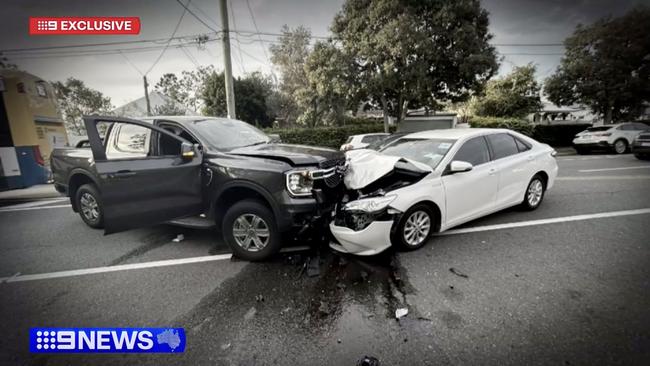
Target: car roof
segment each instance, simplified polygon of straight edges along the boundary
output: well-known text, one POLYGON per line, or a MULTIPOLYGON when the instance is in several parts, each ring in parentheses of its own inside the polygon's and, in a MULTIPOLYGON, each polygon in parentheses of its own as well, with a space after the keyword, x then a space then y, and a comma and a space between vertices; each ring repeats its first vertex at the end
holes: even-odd
POLYGON ((406 138, 421 138, 430 139, 434 138, 451 139, 455 139, 455 140, 488 134, 510 132, 510 130, 504 129, 475 128, 457 128, 455 129, 440 129, 417 132, 408 134, 401 137, 406 138))

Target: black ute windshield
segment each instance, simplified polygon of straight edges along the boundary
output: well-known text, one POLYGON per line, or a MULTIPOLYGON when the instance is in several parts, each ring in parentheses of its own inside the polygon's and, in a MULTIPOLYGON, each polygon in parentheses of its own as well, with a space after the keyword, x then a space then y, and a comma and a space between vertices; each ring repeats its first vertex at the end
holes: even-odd
POLYGON ((231 150, 236 148, 267 143, 271 140, 264 132, 249 124, 241 121, 224 119, 210 118, 205 119, 195 120, 192 126, 198 135, 211 147, 218 150, 231 150))

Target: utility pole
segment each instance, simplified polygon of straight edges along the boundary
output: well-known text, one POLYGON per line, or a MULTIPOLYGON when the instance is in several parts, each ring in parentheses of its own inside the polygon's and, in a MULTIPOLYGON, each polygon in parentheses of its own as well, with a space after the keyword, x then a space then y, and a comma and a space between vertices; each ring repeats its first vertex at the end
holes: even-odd
POLYGON ((235 97, 234 92, 232 70, 230 46, 228 17, 227 0, 220 0, 220 8, 222 28, 222 43, 224 62, 224 70, 227 110, 228 118, 236 119, 235 104, 235 97))
POLYGON ((147 80, 146 75, 143 76, 144 86, 145 98, 146 102, 147 112, 147 116, 151 116, 151 112, 150 101, 148 91, 148 84, 147 80))

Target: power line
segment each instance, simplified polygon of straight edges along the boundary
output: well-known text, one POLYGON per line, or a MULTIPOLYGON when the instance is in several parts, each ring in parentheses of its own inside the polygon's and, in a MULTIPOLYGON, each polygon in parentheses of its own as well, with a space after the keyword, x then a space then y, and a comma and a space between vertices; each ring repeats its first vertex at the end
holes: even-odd
MULTIPOLYGON (((159 55, 144 75, 148 75, 160 60, 168 48, 175 35, 178 30, 187 11, 187 7, 183 6, 183 11, 170 37, 159 55)), ((188 5, 191 1, 192 0, 188 0, 188 5)), ((178 1, 182 4, 182 2, 178 1)))
POLYGON ((259 33, 260 32, 256 22, 254 14, 252 10, 249 0, 246 0, 246 3, 255 29, 258 34, 258 38, 262 47, 262 49, 268 62, 271 63, 268 54, 266 50, 266 46, 259 33))
POLYGON ((190 9, 184 4, 183 4, 181 0, 176 0, 180 5, 184 7, 187 12, 188 12, 196 19, 209 29, 217 33, 219 33, 221 32, 215 29, 204 21, 204 20, 197 15, 190 9))
MULTIPOLYGON (((240 44, 238 48, 240 61, 238 65, 242 74, 246 74, 245 68, 244 67, 244 63, 242 53, 241 46, 240 44)), ((232 5, 232 1, 228 1, 232 20, 233 21, 233 25, 236 29, 237 25, 236 24, 234 10, 232 5)), ((238 44, 239 42, 239 38, 237 33, 235 33, 235 40, 238 44)))

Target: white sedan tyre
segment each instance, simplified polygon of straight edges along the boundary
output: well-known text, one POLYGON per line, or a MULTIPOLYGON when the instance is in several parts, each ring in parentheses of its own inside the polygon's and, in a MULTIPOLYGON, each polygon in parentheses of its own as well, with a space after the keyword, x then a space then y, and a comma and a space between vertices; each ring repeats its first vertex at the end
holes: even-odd
POLYGON ((408 251, 415 250, 425 245, 428 241, 435 229, 436 217, 431 208, 424 204, 417 204, 408 210, 402 217, 394 233, 391 242, 400 249, 408 251))

